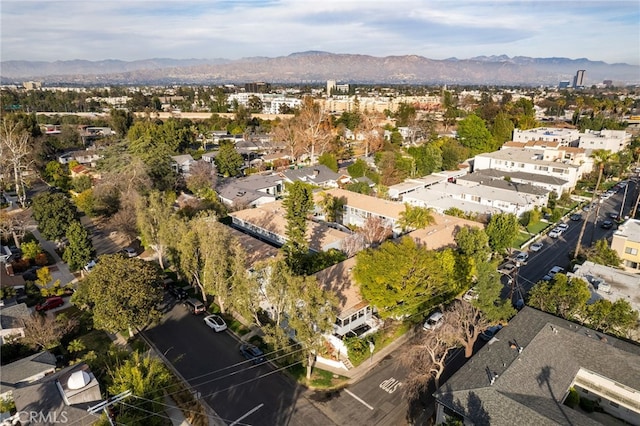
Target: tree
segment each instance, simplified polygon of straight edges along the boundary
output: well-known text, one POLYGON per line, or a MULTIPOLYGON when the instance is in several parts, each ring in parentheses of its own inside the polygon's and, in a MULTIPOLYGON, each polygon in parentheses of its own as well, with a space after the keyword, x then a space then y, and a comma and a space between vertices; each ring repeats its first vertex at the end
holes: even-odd
POLYGON ((291 161, 295 163, 300 155, 303 151, 302 143, 298 135, 298 131, 297 122, 292 118, 283 120, 272 130, 272 137, 275 143, 284 144, 291 161))
POLYGON ((22 338, 22 342, 35 349, 48 350, 52 349, 59 345, 62 338, 74 330, 78 324, 76 320, 66 318, 61 316, 57 318, 47 315, 34 314, 25 320, 24 327, 25 336, 22 338))
POLYGON ((86 175, 80 175, 80 176, 73 178, 71 183, 72 187, 72 188, 75 192, 80 193, 89 189, 92 187, 92 182, 90 177, 86 175))
POLYGON ((165 418, 156 416, 149 416, 148 412, 155 413, 163 412, 164 408, 165 389, 175 381, 172 375, 160 359, 134 351, 129 358, 122 362, 109 372, 112 384, 108 388, 109 394, 116 395, 128 390, 138 398, 135 403, 135 407, 119 404, 118 423, 126 424, 165 425, 165 418))
POLYGON ((488 241, 489 241, 487 234, 483 229, 467 227, 466 226, 459 229, 456 233, 454 237, 459 252, 460 266, 457 270, 465 272, 460 276, 464 279, 472 279, 477 276, 476 267, 482 263, 486 263, 490 255, 491 251, 488 241))
POLYGON ((367 247, 374 246, 380 244, 392 236, 393 232, 391 226, 378 216, 370 216, 365 221, 360 229, 356 233, 362 236, 362 238, 367 247))
POLYGON ((479 297, 471 303, 482 311, 484 315, 490 322, 495 323, 508 320, 515 315, 516 312, 511 303, 511 300, 506 300, 501 297, 503 287, 500 274, 497 270, 495 262, 483 262, 477 264, 476 271, 476 278, 474 287, 479 297))
POLYGON ((29 135, 22 127, 19 121, 10 122, 5 116, 0 126, 0 174, 6 177, 11 176, 19 204, 24 208, 26 205, 26 187, 25 172, 29 170, 33 162, 31 158, 31 146, 29 142, 29 135))
POLYGON ((238 153, 232 141, 224 140, 220 142, 220 146, 218 154, 215 158, 216 170, 225 177, 233 176, 237 176, 241 173, 241 169, 244 164, 244 160, 241 154, 238 153))
MULTIPOLYGON (((595 161, 595 165, 597 165, 599 170, 597 182, 592 194, 591 203, 593 205, 596 199, 601 181, 605 165, 611 156, 611 152, 608 150, 595 150, 591 155, 595 161)), ((586 216, 582 224, 574 252, 574 259, 577 259, 580 253, 583 238, 587 223, 589 220, 592 208, 586 212, 586 216)), ((597 209, 599 212, 599 202, 597 205, 597 209)), ((595 227, 596 221, 593 221, 595 227)))
POLYGON ((287 240, 283 247, 287 262, 293 271, 298 274, 302 273, 303 269, 303 259, 308 253, 309 248, 306 234, 307 230, 307 217, 314 207, 312 189, 310 185, 300 181, 296 181, 287 187, 288 192, 282 203, 283 206, 286 210, 285 219, 287 220, 286 233, 287 240))
POLYGON ((417 206, 413 206, 409 203, 405 203, 405 210, 400 213, 400 217, 398 223, 402 228, 404 232, 417 229, 424 228, 435 223, 435 219, 432 209, 417 206))
POLYGON ((335 197, 331 194, 327 192, 322 192, 320 195, 320 200, 319 204, 325 216, 325 220, 328 222, 335 222, 341 220, 342 214, 343 209, 345 204, 345 200, 341 197, 335 197))
POLYGON ((617 252, 609 247, 609 243, 605 239, 597 240, 592 248, 587 251, 587 260, 602 265, 615 267, 619 267, 621 263, 621 260, 617 252))
POLYGON ((591 296, 587 283, 583 280, 579 278, 569 278, 564 274, 556 274, 550 282, 541 281, 534 285, 529 294, 529 300, 528 305, 560 317, 571 320, 575 318, 577 314, 584 311, 587 302, 591 296))
POLYGON ((508 141, 512 140, 512 136, 514 128, 514 125, 510 118, 506 113, 501 111, 497 115, 494 120, 492 128, 492 134, 495 140, 497 145, 500 146, 504 143, 508 141))
POLYGON ((38 241, 34 240, 35 241, 30 241, 26 242, 21 245, 22 259, 35 260, 39 254, 43 253, 42 247, 40 245, 38 241))
POLYGON ((464 146, 456 139, 446 137, 440 139, 441 144, 440 148, 442 161, 442 168, 445 170, 457 170, 459 164, 469 157, 469 149, 464 146))
POLYGON ((215 188, 217 180, 217 176, 215 168, 209 163, 203 160, 199 160, 190 166, 190 172, 186 179, 186 187, 194 194, 200 196, 207 193, 215 188))
POLYGON ((497 149, 497 146, 493 137, 487 128, 483 119, 474 114, 472 114, 467 117, 458 123, 457 137, 461 144, 470 150, 470 155, 473 156, 480 153, 491 152, 497 149))
POLYGON ((44 238, 48 240, 59 241, 65 236, 66 230, 71 223, 77 220, 77 212, 74 206, 66 196, 61 193, 53 192, 41 193, 34 197, 32 207, 32 211, 33 217, 38 224, 38 228, 44 238))
POLYGON ((67 167, 62 165, 60 162, 54 160, 47 162, 43 175, 45 180, 50 184, 58 188, 64 189, 68 189, 70 180, 69 171, 67 167))
POLYGON ((447 332, 452 332, 457 342, 463 346, 465 350, 465 358, 470 358, 473 354, 473 348, 476 341, 484 329, 489 326, 490 322, 486 318, 481 310, 470 304, 463 301, 454 301, 447 309, 444 314, 446 318, 447 323, 451 325, 451 329, 447 332))
POLYGON ((587 323, 593 328, 601 331, 605 333, 611 333, 625 337, 629 337, 629 332, 634 329, 637 323, 639 314, 633 308, 627 300, 619 299, 612 303, 612 302, 606 299, 598 299, 593 304, 587 305, 585 314, 587 323))
POLYGON ((376 249, 367 249, 357 254, 357 260, 353 272, 355 280, 359 283, 362 296, 377 308, 381 318, 399 318, 427 310, 439 302, 447 294, 454 290, 448 278, 453 276, 455 266, 445 261, 446 252, 437 252, 429 250, 417 245, 414 240, 408 237, 404 237, 398 242, 387 241, 376 249))
POLYGON ((510 248, 519 232, 519 225, 517 217, 513 214, 501 213, 492 216, 487 226, 485 231, 489 238, 489 244, 493 251, 497 253, 501 252, 508 248, 510 248))
POLYGON ((407 153, 413 157, 414 163, 414 168, 412 171, 412 175, 425 176, 437 171, 442 171, 442 154, 440 149, 433 143, 427 143, 417 147, 408 147, 407 153))
POLYGON ((70 270, 74 271, 80 269, 85 265, 93 258, 94 252, 91 239, 85 227, 78 221, 73 221, 69 226, 65 235, 68 241, 63 254, 63 259, 68 265, 70 270))
POLYGON ((323 335, 331 332, 336 316, 336 301, 334 295, 322 289, 316 279, 311 277, 306 277, 301 280, 300 286, 294 289, 296 302, 288 306, 292 309, 288 313, 289 325, 295 332, 295 340, 303 346, 306 355, 307 381, 311 379, 311 374, 317 351, 323 347, 325 340, 323 335))
POLYGON ((170 232, 166 228, 174 212, 173 206, 174 200, 174 195, 170 196, 168 194, 157 191, 151 191, 148 196, 140 198, 136 206, 137 216, 137 223, 142 239, 143 244, 153 249, 157 256, 160 267, 164 270, 164 259, 168 246, 167 241, 170 232))
POLYGON ((321 155, 328 145, 332 138, 331 127, 328 114, 320 105, 315 103, 312 97, 306 95, 303 100, 301 108, 295 118, 296 125, 296 137, 300 142, 300 146, 308 153, 311 164, 315 164, 316 160, 316 155, 321 155))
POLYGON ((78 353, 84 351, 86 348, 85 344, 79 339, 75 339, 71 341, 70 341, 67 347, 67 350, 72 353, 78 353))
POLYGON ((327 152, 324 153, 318 157, 318 163, 322 165, 324 165, 331 170, 335 172, 339 171, 338 170, 338 161, 335 155, 331 153, 327 152))
POLYGON ((163 297, 161 286, 162 279, 158 270, 154 265, 139 258, 127 258, 118 254, 113 255, 103 255, 91 273, 81 282, 77 293, 81 294, 80 298, 84 297, 92 305, 94 324, 98 328, 117 333, 127 327, 131 329, 142 328, 159 319, 161 314, 157 308, 163 297))

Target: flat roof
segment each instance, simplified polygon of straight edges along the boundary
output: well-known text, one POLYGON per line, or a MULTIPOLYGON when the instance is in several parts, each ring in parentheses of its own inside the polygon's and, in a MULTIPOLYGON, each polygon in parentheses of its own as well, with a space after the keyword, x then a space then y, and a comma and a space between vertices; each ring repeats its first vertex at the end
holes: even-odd
POLYGON ((499 160, 505 160, 524 163, 545 165, 563 169, 578 169, 579 166, 571 164, 567 164, 560 161, 547 161, 538 158, 543 156, 544 152, 543 150, 526 149, 520 149, 514 148, 512 149, 508 149, 487 153, 478 154, 476 157, 480 157, 491 158, 499 160))
POLYGON ((484 229, 485 225, 481 223, 457 217, 439 214, 434 214, 435 224, 413 231, 408 234, 416 243, 426 245, 427 249, 436 250, 447 247, 452 247, 456 245, 455 240, 455 235, 461 227, 472 227, 484 229))
POLYGON ((615 232, 614 235, 622 237, 626 237, 627 241, 640 242, 640 220, 634 219, 628 219, 622 224, 621 224, 615 232))
POLYGON ((599 299, 606 299, 612 302, 622 299, 627 300, 631 305, 634 310, 640 311, 640 279, 637 274, 630 273, 610 267, 587 261, 581 265, 577 265, 572 275, 582 278, 590 284, 592 295, 590 303, 592 303, 599 299), (593 282, 595 278, 600 278, 609 286, 607 289, 601 288, 596 289, 593 282))
MULTIPOLYGON (((375 214, 379 216, 395 219, 399 219, 401 213, 405 211, 405 206, 403 203, 386 200, 367 195, 357 193, 341 189, 332 189, 323 191, 329 193, 334 197, 342 198, 347 206, 352 207, 375 214)), ((314 200, 317 204, 321 198, 322 191, 314 193, 314 200)))

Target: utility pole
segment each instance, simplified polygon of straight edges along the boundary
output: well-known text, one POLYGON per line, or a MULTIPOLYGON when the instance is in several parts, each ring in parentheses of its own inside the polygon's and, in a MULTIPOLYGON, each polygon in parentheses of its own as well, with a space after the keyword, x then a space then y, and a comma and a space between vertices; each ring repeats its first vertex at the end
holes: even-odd
POLYGON ((111 426, 115 426, 113 421, 108 410, 109 407, 127 397, 131 395, 131 391, 127 390, 115 396, 111 397, 104 401, 94 406, 88 408, 87 411, 91 414, 96 414, 103 409, 111 426))

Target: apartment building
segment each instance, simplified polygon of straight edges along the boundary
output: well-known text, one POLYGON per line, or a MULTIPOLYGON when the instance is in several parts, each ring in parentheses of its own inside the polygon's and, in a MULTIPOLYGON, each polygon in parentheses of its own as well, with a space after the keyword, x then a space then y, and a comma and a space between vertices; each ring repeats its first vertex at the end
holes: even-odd
POLYGON ((617 252, 626 270, 633 272, 640 272, 640 220, 634 219, 628 219, 614 232, 611 244, 611 248, 617 252))
POLYGON ((540 127, 538 128, 530 129, 526 130, 514 129, 513 134, 513 142, 519 142, 540 141, 547 142, 556 142, 563 146, 577 145, 579 138, 579 130, 577 129, 554 128, 544 127, 540 127))
POLYGON ((621 151, 631 143, 632 135, 623 130, 610 130, 604 129, 599 131, 588 130, 584 133, 580 133, 578 147, 583 149, 592 150, 607 150, 613 153, 621 151))

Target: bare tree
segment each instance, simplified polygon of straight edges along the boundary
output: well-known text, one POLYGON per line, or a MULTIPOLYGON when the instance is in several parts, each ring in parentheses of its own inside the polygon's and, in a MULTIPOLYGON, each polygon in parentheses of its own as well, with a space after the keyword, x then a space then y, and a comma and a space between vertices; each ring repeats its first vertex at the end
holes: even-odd
POLYGON ((369 156, 370 153, 374 153, 382 148, 384 144, 383 130, 379 123, 383 120, 382 114, 375 111, 370 112, 366 109, 360 115, 360 121, 355 131, 364 137, 365 156, 369 156))
POLYGON ((8 212, 4 211, 0 211, 0 236, 4 239, 13 238, 16 247, 20 247, 22 239, 23 239, 26 233, 29 214, 25 210, 8 212))
POLYGON ((360 251, 366 248, 366 243, 363 235, 357 232, 355 232, 345 237, 341 245, 341 249, 348 257, 352 257, 360 251))
POLYGON ((192 165, 189 170, 189 175, 186 179, 186 186, 194 194, 199 195, 208 190, 215 188, 217 180, 217 175, 215 169, 212 164, 200 159, 192 165))
POLYGON ((29 134, 21 127, 19 122, 10 123, 7 119, 3 119, 0 129, 0 172, 6 176, 13 175, 13 181, 19 202, 22 207, 26 207, 26 183, 24 177, 24 172, 29 169, 33 162, 30 158, 31 147, 29 145, 29 134))
POLYGON ((25 337, 21 340, 29 346, 40 349, 50 349, 55 347, 60 343, 60 339, 73 330, 78 324, 77 320, 62 317, 56 318, 52 315, 46 315, 34 314, 25 321, 25 337))
POLYGON ((381 243, 392 236, 392 229, 390 225, 385 222, 382 218, 373 216, 368 218, 367 218, 362 227, 358 232, 362 235, 367 246, 377 245, 381 243))
POLYGON ((317 156, 322 154, 332 139, 331 126, 328 115, 324 109, 319 105, 315 103, 312 97, 307 96, 304 99, 299 115, 295 117, 297 133, 297 137, 305 151, 309 154, 311 164, 315 164, 317 156))
POLYGON ((272 137, 276 143, 283 143, 287 150, 291 160, 295 163, 298 157, 302 152, 303 150, 299 136, 298 126, 294 118, 284 120, 272 130, 272 137))
POLYGON ((472 305, 463 301, 455 301, 446 312, 446 320, 454 334, 455 339, 465 348, 465 357, 470 358, 473 353, 473 347, 477 339, 484 329, 489 326, 489 322, 480 310, 472 305))

